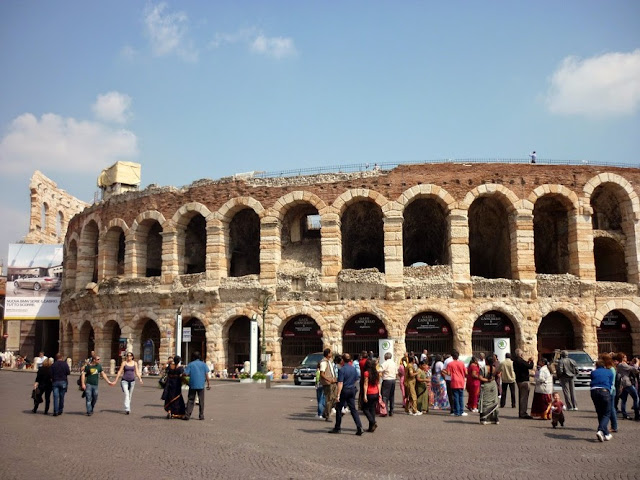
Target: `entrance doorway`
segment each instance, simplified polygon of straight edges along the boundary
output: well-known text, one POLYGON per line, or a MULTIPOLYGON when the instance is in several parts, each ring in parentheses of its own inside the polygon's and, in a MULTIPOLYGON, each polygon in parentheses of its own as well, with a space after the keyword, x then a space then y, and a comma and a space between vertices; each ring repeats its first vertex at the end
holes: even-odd
POLYGON ((405 334, 406 351, 412 351, 419 354, 426 348, 430 354, 437 354, 441 355, 452 352, 453 346, 453 337, 452 330, 447 320, 440 314, 433 312, 423 312, 414 316, 408 324, 405 334))
POLYGON ((510 319, 504 313, 497 311, 489 311, 478 317, 473 327, 472 338, 472 354, 477 357, 481 353, 490 353, 494 352, 494 338, 509 338, 511 346, 510 350, 511 354, 515 349, 515 329, 510 319))
POLYGON ((322 331, 314 320, 310 317, 305 315, 301 315, 291 318, 283 329, 281 352, 283 373, 293 373, 293 369, 300 364, 303 359, 309 354, 323 351, 322 331))
POLYGON ((346 323, 343 332, 343 353, 350 353, 354 357, 363 351, 373 351, 375 356, 379 354, 379 340, 388 338, 388 334, 386 328, 381 320, 372 314, 363 313, 354 316, 346 323))

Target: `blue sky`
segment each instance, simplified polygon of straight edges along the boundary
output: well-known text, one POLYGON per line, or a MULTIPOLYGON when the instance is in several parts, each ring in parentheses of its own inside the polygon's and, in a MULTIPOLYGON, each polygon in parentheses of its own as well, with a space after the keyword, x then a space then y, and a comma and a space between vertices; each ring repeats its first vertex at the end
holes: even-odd
POLYGON ((640 164, 640 1, 563 1, 421 2, 179 1, 44 2, 7 0, 0 3, 0 237, 0 257, 6 261, 7 244, 23 238, 28 229, 29 177, 37 168, 78 199, 92 201, 99 171, 120 159, 142 164, 142 188, 151 183, 181 186, 202 178, 217 178, 239 172, 361 163, 411 162, 444 158, 524 158, 534 149, 540 158, 640 164))

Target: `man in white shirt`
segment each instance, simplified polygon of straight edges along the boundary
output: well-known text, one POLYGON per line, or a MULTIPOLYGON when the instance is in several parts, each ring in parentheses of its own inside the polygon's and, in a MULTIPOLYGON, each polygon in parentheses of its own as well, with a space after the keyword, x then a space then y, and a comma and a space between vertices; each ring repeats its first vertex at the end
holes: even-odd
POLYGON ((479 353, 477 361, 480 368, 481 369, 485 367, 486 363, 486 358, 484 353, 479 353))
POLYGON ((36 369, 37 370, 39 369, 47 358, 49 358, 44 355, 44 352, 40 351, 42 352, 39 352, 39 356, 34 359, 34 361, 36 369))
POLYGON ((386 352, 384 358, 384 362, 380 365, 381 369, 382 387, 382 397, 383 401, 387 407, 388 415, 393 417, 394 409, 395 386, 397 373, 397 364, 393 361, 391 352, 386 352))
MULTIPOLYGON (((451 387, 451 376, 443 372, 444 377, 447 389, 447 393, 450 405, 450 413, 454 413, 454 408, 453 391, 451 387)), ((447 371, 447 366, 454 360, 451 355, 447 355, 447 357, 443 363, 443 370, 447 371)))
POLYGON ((425 348, 420 356, 420 363, 424 361, 428 360, 428 350, 426 349, 425 348))

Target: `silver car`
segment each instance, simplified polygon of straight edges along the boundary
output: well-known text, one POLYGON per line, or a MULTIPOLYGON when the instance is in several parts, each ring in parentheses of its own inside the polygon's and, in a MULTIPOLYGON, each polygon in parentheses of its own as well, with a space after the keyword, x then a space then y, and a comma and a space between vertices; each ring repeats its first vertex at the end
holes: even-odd
POLYGON ((54 276, 46 276, 42 277, 36 277, 22 278, 14 280, 14 285, 16 288, 29 289, 33 289, 34 291, 38 291, 42 289, 49 290, 59 289, 61 285, 61 278, 54 276))

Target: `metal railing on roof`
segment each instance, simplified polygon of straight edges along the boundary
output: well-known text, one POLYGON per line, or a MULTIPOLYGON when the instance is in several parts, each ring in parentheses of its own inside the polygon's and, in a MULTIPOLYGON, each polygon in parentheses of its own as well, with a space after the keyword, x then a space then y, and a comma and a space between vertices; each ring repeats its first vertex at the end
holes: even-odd
MULTIPOLYGON (((261 178, 286 177, 302 176, 337 173, 350 173, 381 170, 391 170, 401 165, 434 164, 444 163, 453 164, 470 164, 493 163, 516 164, 526 164, 530 163, 530 159, 526 158, 475 158, 453 159, 436 159, 401 162, 369 163, 362 163, 343 165, 336 165, 261 172, 256 172, 254 177, 261 178)), ((640 168, 640 165, 635 165, 612 162, 596 162, 585 160, 566 160, 537 158, 536 165, 586 165, 610 167, 633 168, 640 168)))

